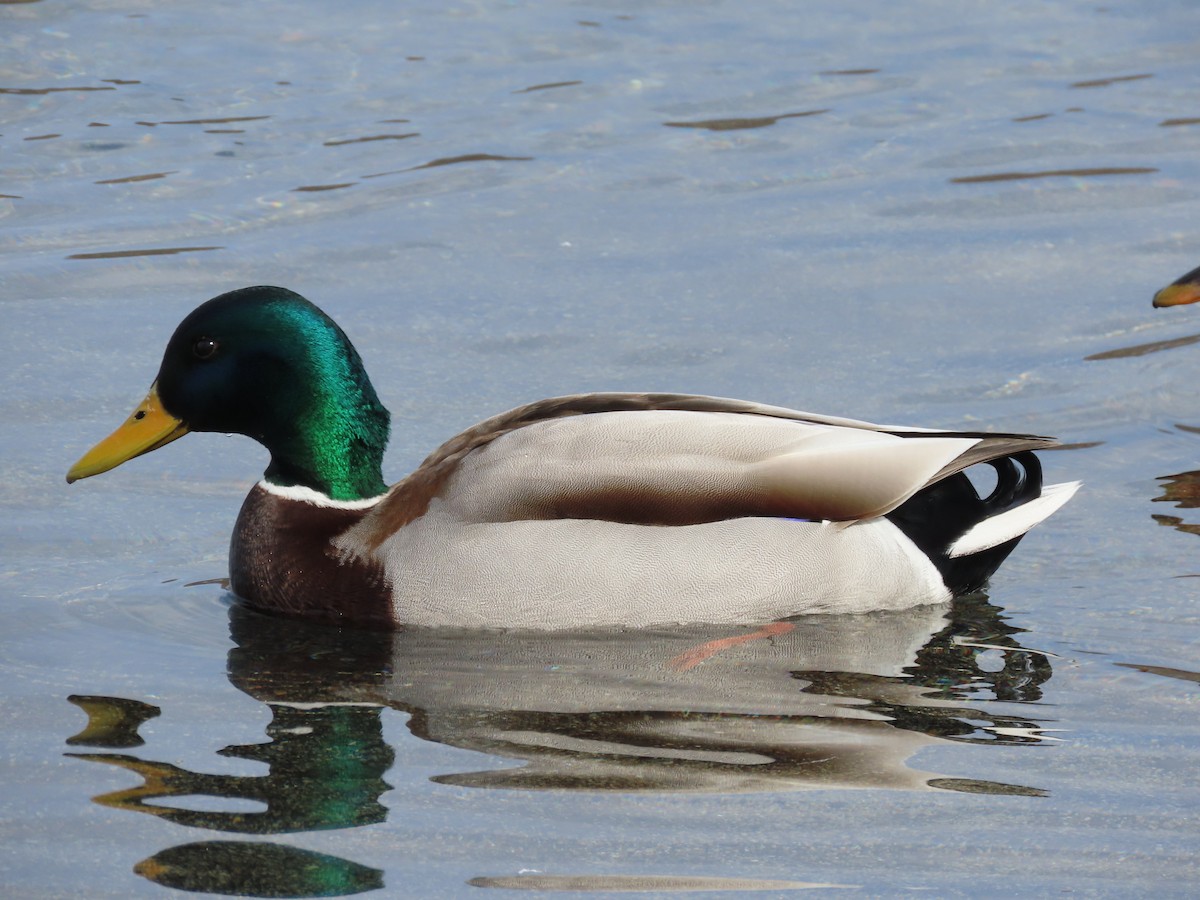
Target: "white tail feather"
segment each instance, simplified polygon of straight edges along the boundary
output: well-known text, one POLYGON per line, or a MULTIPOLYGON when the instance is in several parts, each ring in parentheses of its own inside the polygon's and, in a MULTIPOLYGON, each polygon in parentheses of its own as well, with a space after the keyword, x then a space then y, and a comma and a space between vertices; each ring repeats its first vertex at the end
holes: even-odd
POLYGON ((983 520, 960 537, 951 545, 948 555, 952 558, 970 555, 989 549, 1024 534, 1056 511, 1070 499, 1080 486, 1080 481, 1052 485, 1044 487, 1039 497, 1015 508, 983 520))

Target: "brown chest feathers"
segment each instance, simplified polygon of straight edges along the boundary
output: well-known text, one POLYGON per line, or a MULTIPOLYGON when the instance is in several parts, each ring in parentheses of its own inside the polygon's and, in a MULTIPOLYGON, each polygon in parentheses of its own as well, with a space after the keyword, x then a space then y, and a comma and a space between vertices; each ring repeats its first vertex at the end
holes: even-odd
POLYGON ((390 587, 380 565, 358 558, 341 559, 331 540, 361 520, 367 510, 326 507, 275 495, 257 484, 244 501, 231 540, 229 565, 232 591, 242 600, 260 609, 337 623, 395 628, 390 587))

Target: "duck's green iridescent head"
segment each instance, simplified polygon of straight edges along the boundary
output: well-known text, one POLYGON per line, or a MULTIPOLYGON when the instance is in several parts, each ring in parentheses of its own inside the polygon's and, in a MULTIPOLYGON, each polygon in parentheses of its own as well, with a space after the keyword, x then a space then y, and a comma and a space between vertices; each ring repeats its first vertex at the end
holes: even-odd
POLYGON ((157 379, 146 400, 122 427, 82 458, 67 476, 69 482, 108 470, 126 460, 159 447, 189 431, 233 432, 250 436, 264 445, 272 454, 265 478, 278 485, 309 487, 339 501, 374 497, 386 490, 380 469, 389 431, 389 414, 377 398, 358 354, 342 330, 318 308, 299 295, 282 288, 261 286, 232 291, 202 304, 183 320, 168 343, 157 379))

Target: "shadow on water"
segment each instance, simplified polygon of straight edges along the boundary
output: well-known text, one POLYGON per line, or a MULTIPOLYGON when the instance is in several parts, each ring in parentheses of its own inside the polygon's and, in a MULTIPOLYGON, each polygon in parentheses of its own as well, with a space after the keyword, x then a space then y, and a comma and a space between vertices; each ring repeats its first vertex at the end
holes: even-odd
MULTIPOLYGON (((997 795, 1043 796, 1039 788, 941 776, 909 768, 908 759, 922 748, 945 740, 977 744, 1038 744, 1045 724, 1028 716, 994 711, 987 702, 1035 703, 1052 671, 1047 655, 1023 648, 996 608, 979 594, 952 605, 861 616, 813 616, 761 628, 700 627, 559 634, 438 630, 380 633, 322 628, 231 608, 230 682, 271 709, 266 743, 223 748, 221 755, 266 763, 267 775, 212 775, 121 752, 143 744, 137 728, 160 710, 138 700, 93 695, 67 698, 88 713, 88 726, 66 743, 105 750, 67 755, 136 772, 142 784, 94 798, 102 806, 154 815, 175 824, 224 833, 267 835, 357 827, 385 820, 385 775, 396 757, 382 734, 385 708, 409 713, 408 729, 419 738, 483 753, 478 771, 441 773, 431 780, 448 785, 494 789, 720 793, 850 788, 953 791, 997 795), (230 811, 192 808, 183 798, 219 798, 230 811)), ((381 888, 382 872, 353 862, 272 842, 210 840, 171 847, 136 865, 135 872, 160 884, 187 890, 260 896, 334 896, 381 888)))

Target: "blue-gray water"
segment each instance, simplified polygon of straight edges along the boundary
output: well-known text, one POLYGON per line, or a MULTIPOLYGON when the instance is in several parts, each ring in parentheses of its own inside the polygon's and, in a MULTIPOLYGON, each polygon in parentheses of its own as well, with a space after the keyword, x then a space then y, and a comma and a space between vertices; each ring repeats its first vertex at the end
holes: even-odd
POLYGON ((0 761, 0 895, 25 898, 185 896, 184 890, 270 895, 458 896, 515 890, 788 893, 804 889, 848 895, 1190 895, 1199 877, 1200 477, 1159 480, 1200 467, 1200 345, 1086 358, 1200 332, 1200 309, 1150 310, 1152 291, 1200 262, 1199 13, 1189 0, 958 2, 229 3, 0 2, 0 422, 0 761), (734 630, 683 629, 610 636, 332 636, 232 610, 219 585, 232 519, 266 455, 247 439, 199 435, 71 488, 64 470, 144 395, 174 324, 204 298, 254 282, 285 284, 325 307, 353 337, 396 420, 387 473, 396 479, 457 429, 528 399, 582 390, 661 389, 734 396, 886 422, 1053 434, 1082 447, 1045 455, 1050 480, 1084 479, 1079 497, 1022 543, 982 597, 948 610, 804 623, 786 636, 731 644, 706 660, 685 654, 734 630))

